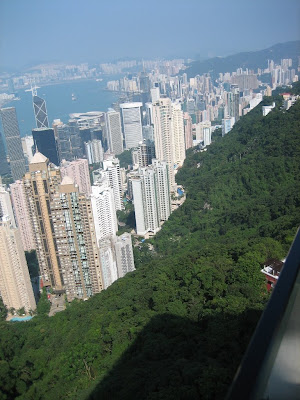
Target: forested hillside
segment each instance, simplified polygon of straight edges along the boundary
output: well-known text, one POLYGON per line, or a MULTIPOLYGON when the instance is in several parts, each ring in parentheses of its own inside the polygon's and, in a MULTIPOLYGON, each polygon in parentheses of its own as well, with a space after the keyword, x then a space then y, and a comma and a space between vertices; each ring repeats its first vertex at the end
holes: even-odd
POLYGON ((218 73, 232 72, 239 68, 247 69, 246 68, 257 70, 258 67, 262 69, 267 68, 267 61, 272 59, 276 63, 280 63, 281 59, 290 58, 293 60, 294 68, 297 68, 298 58, 300 51, 300 41, 292 41, 290 42, 277 44, 269 48, 257 51, 245 52, 239 53, 225 57, 216 57, 201 61, 195 61, 188 65, 188 68, 182 72, 186 72, 189 78, 194 77, 198 74, 202 74, 210 72, 211 76, 216 77, 218 73))
MULTIPOLYGON (((223 399, 230 384, 267 299, 263 276, 260 271, 262 263, 269 257, 285 257, 300 221, 300 102, 286 112, 280 109, 280 99, 276 97, 277 107, 266 117, 262 117, 261 104, 240 120, 226 137, 217 139, 205 153, 190 149, 183 168, 177 173, 177 181, 185 187, 187 198, 181 208, 174 212, 154 239, 147 241, 135 248, 137 270, 117 281, 105 291, 85 302, 74 301, 66 310, 52 317, 38 316, 28 323, 2 323, 0 327, 0 399, 111 399, 173 399, 223 399)), ((269 105, 274 99, 266 98, 264 102, 269 105)))

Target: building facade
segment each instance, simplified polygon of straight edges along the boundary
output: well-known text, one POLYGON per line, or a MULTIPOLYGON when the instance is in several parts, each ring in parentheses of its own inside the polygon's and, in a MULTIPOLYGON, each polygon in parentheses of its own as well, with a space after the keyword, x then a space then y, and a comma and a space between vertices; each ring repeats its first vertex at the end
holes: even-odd
POLYGON ((120 108, 122 112, 123 132, 124 130, 125 146, 127 150, 128 150, 134 147, 138 147, 138 143, 142 141, 142 124, 141 111, 142 103, 138 102, 133 103, 126 103, 120 104, 120 108))

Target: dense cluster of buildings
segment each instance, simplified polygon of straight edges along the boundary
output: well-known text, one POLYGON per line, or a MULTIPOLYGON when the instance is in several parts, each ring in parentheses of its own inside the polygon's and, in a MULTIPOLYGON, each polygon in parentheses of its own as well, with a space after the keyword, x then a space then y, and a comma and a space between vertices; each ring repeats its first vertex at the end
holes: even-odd
MULTIPOLYGON (((45 100, 37 95, 36 89, 31 89, 36 125, 31 134, 21 139, 15 107, 0 108, 4 141, 0 136, 0 175, 4 178, 11 176, 12 182, 9 186, 0 183, 0 295, 8 308, 34 310, 35 303, 25 258, 24 251, 36 250, 39 264, 41 285, 65 296, 69 302, 76 298, 86 299, 111 285, 118 278, 135 269, 131 233, 146 238, 156 234, 175 208, 184 201, 184 190, 177 186, 175 178, 185 159, 187 149, 197 145, 203 150, 212 143, 211 134, 217 127, 222 129, 222 135, 227 135, 239 118, 254 107, 278 85, 290 83, 298 79, 291 61, 287 59, 276 65, 271 60, 265 70, 252 71, 239 69, 235 72, 220 74, 214 80, 208 73, 188 79, 187 74, 177 75, 182 65, 182 60, 161 64, 145 65, 153 71, 108 82, 108 89, 124 91, 123 97, 106 112, 99 111, 71 114, 69 120, 64 122, 58 119, 49 124, 45 100), (117 212, 124 211, 127 201, 134 204, 136 231, 118 236, 118 223, 117 212), (118 156, 125 150, 130 150, 132 158, 129 168, 121 168, 118 156), (259 79, 266 74, 271 74, 271 85, 264 85, 259 79)), ((287 93, 284 106, 288 108, 295 99, 287 93)), ((269 114, 274 105, 263 108, 264 115, 269 114)), ((87 73, 86 65, 82 65, 80 71, 87 73)), ((103 69, 109 70, 113 66, 106 64, 103 69)))

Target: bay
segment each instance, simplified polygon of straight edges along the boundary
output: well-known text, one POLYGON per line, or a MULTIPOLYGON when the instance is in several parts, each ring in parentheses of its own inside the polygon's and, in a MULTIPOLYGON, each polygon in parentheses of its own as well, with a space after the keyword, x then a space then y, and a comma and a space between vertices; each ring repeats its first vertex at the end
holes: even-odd
MULTIPOLYGON (((118 93, 105 90, 107 79, 103 79, 103 81, 87 80, 76 81, 65 83, 53 84, 39 88, 37 91, 38 96, 42 97, 46 102, 49 124, 50 127, 54 119, 61 119, 64 123, 68 122, 70 113, 81 113, 91 111, 106 111, 114 102, 118 100, 118 93), (76 96, 76 101, 72 100, 72 94, 76 96)), ((12 101, 3 107, 15 107, 19 124, 21 137, 31 134, 32 129, 36 127, 33 109, 32 98, 32 93, 21 90, 16 94, 21 100, 12 101)))

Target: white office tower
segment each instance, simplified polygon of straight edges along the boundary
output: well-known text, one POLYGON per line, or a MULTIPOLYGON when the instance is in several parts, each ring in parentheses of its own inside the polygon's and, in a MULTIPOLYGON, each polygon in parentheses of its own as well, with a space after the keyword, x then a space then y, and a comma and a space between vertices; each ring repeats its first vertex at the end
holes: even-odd
POLYGON ((106 131, 108 139, 108 144, 110 151, 116 155, 117 155, 123 152, 123 137, 122 133, 120 113, 112 109, 108 109, 110 110, 105 114, 105 121, 106 131))
POLYGON ((108 237, 103 239, 99 242, 99 255, 102 273, 103 285, 104 290, 111 285, 115 281, 118 279, 118 274, 116 260, 113 243, 112 238, 108 237))
POLYGON ((138 235, 145 236, 149 232, 155 234, 159 231, 160 227, 159 220, 156 189, 155 181, 154 170, 150 168, 141 168, 139 172, 139 176, 132 179, 133 200, 134 204, 136 224, 136 231, 138 235))
POLYGON ((33 151, 32 151, 34 144, 33 137, 30 135, 26 136, 21 138, 22 144, 23 152, 28 161, 28 165, 30 163, 33 157, 33 151))
POLYGON ((153 160, 152 166, 139 169, 139 174, 131 177, 131 180, 135 213, 137 234, 144 236, 149 232, 155 234, 160 228, 163 221, 167 220, 171 212, 171 208, 168 173, 169 175, 168 167, 166 162, 161 162, 157 160, 153 160))
POLYGON ((0 185, 0 221, 3 216, 9 217, 9 218, 13 227, 15 228, 16 226, 14 215, 11 202, 10 193, 6 190, 4 185, 0 185))
POLYGON ((222 136, 224 136, 231 130, 235 123, 235 118, 233 117, 227 117, 223 119, 222 120, 222 136))
POLYGON ((119 160, 116 158, 111 157, 108 159, 103 161, 103 169, 109 183, 109 185, 113 190, 114 199, 115 205, 115 209, 118 210, 124 210, 123 197, 122 182, 121 177, 119 160))
POLYGON ((186 156, 185 149, 184 125, 183 113, 180 103, 172 103, 172 125, 173 141, 174 163, 180 166, 182 166, 186 156))
POLYGON ((21 180, 17 180, 12 184, 10 185, 11 197, 17 224, 19 229, 23 246, 24 251, 30 251, 36 248, 35 243, 33 232, 33 229, 31 224, 30 215, 28 207, 27 200, 23 183, 21 180))
POLYGON ((24 307, 25 311, 35 310, 36 305, 30 280, 29 273, 21 240, 20 234, 18 229, 12 226, 9 217, 3 217, 2 221, 0 221, 0 293, 4 303, 7 308, 13 308, 18 310, 24 307))
POLYGON ((137 147, 140 141, 142 141, 142 127, 141 112, 142 102, 136 102, 132 103, 124 103, 119 105, 122 111, 123 131, 124 129, 125 143, 126 149, 128 150, 134 147, 137 147))
POLYGON ((92 164, 102 162, 104 157, 104 153, 102 145, 101 140, 94 139, 94 140, 86 142, 85 143, 85 150, 89 165, 90 164, 92 164))
POLYGON ((203 137, 204 147, 205 147, 211 144, 211 127, 207 126, 203 128, 203 137))
POLYGON ((67 175, 73 179, 75 184, 78 185, 79 192, 89 195, 91 192, 90 176, 89 174, 88 159, 79 159, 71 161, 62 160, 60 168, 62 178, 67 175))
POLYGON ((114 243, 116 259, 118 278, 125 276, 127 272, 130 272, 135 270, 133 251, 132 246, 131 235, 128 233, 123 233, 123 234, 114 238, 114 243))
POLYGON ((174 169, 174 149, 172 125, 172 109, 171 100, 168 98, 161 98, 157 102, 153 104, 153 119, 154 133, 155 149, 156 159, 167 162, 169 170, 169 178, 170 190, 171 192, 176 190, 175 178, 174 169))
POLYGON ((150 88, 151 98, 152 103, 156 103, 160 98, 160 91, 159 87, 155 87, 151 89, 150 88))
POLYGON ((96 234, 97 241, 98 245, 103 238, 108 237, 115 235, 118 229, 116 213, 114 201, 113 190, 109 185, 107 180, 105 178, 95 186, 92 186, 92 193, 91 197, 92 209, 94 218, 96 234))

